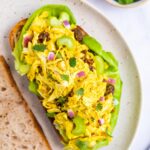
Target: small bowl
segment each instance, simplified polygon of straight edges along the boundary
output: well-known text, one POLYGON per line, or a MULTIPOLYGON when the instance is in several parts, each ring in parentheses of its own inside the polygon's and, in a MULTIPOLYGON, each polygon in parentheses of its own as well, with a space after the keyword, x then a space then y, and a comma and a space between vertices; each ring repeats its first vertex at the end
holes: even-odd
POLYGON ((126 8, 135 7, 143 4, 147 1, 149 0, 140 0, 136 2, 129 4, 121 4, 117 2, 114 0, 106 0, 106 1, 115 6, 120 7, 126 8))

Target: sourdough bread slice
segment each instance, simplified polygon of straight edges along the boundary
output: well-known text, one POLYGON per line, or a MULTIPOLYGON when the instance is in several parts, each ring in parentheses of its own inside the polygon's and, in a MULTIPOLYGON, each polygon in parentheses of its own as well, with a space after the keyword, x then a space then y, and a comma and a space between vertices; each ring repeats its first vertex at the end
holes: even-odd
POLYGON ((21 95, 14 81, 7 65, 6 62, 2 56, 0 56, 0 150, 50 150, 50 148, 46 139, 43 133, 34 117, 25 101, 21 95))

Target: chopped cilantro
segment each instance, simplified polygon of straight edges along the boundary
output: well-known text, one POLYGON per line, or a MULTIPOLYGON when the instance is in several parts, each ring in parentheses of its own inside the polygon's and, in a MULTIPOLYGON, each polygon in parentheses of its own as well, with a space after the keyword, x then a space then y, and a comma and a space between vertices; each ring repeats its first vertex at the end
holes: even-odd
POLYGON ((81 88, 77 90, 76 93, 77 95, 82 96, 84 94, 84 90, 85 89, 81 88))
POLYGON ((98 111, 102 109, 102 104, 98 103, 96 107, 97 112, 98 111))
POLYGON ((47 117, 52 118, 54 118, 55 114, 55 112, 51 112, 51 113, 48 112, 46 113, 47 117))
POLYGON ((76 59, 77 58, 73 57, 69 59, 69 63, 71 67, 75 67, 76 65, 76 59))
POLYGON ((46 45, 42 44, 37 44, 32 47, 34 49, 32 50, 41 51, 43 52, 46 48, 46 45))
POLYGON ((60 106, 64 106, 62 105, 67 101, 67 97, 58 97, 60 98, 56 99, 56 104, 60 106))
POLYGON ((61 79, 69 82, 69 76, 64 74, 61 74, 61 79))

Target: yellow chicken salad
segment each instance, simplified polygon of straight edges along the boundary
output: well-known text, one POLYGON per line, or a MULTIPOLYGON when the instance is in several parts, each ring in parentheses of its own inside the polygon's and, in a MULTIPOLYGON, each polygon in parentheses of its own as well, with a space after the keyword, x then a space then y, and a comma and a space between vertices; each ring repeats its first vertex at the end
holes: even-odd
POLYGON ((103 50, 101 44, 96 40, 85 32, 80 26, 76 25, 76 22, 71 12, 66 6, 60 5, 48 5, 41 8, 32 15, 28 20, 22 31, 20 38, 13 53, 16 59, 15 65, 18 72, 22 75, 26 74, 29 81, 29 90, 38 96, 42 104, 46 111, 46 115, 49 117, 61 136, 66 150, 93 150, 106 145, 112 140, 112 132, 117 120, 119 109, 121 90, 121 86, 122 84, 118 70, 118 63, 112 54, 103 50), (19 52, 18 49, 22 49, 19 52))

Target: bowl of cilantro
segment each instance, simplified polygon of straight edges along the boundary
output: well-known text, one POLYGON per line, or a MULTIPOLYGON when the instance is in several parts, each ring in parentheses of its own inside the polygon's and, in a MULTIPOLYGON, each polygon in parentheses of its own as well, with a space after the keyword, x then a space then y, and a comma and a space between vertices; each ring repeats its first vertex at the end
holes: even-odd
POLYGON ((149 0, 106 0, 106 1, 115 6, 120 7, 126 7, 124 8, 129 7, 133 7, 138 6, 144 3, 145 2, 149 0))

